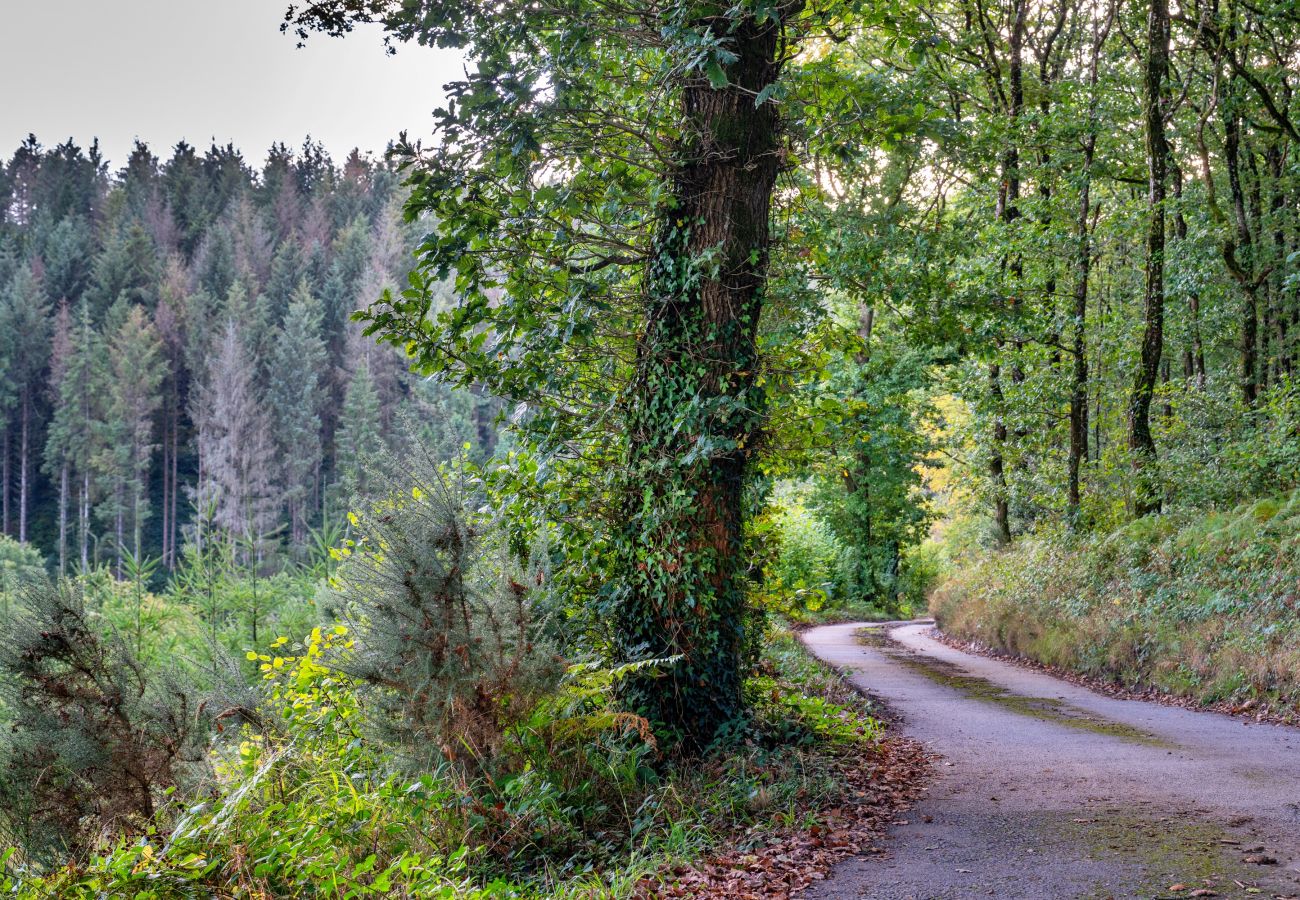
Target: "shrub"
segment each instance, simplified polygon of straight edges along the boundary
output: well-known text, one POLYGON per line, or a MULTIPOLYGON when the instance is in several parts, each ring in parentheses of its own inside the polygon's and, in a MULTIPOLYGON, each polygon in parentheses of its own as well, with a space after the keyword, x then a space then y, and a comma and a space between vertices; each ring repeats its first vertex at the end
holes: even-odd
POLYGON ((1152 687, 1203 701, 1257 699, 1300 714, 1300 630, 1296 623, 1296 581, 1300 571, 1300 544, 1294 536, 1300 524, 1299 493, 1256 501, 1219 514, 1186 510, 1132 521, 1108 533, 1074 535, 1062 530, 1043 529, 959 572, 932 594, 931 609, 946 632, 1052 664, 1127 683, 1152 687))
POLYGON ((86 610, 79 585, 65 580, 56 586, 42 578, 17 591, 15 609, 0 626, 0 692, 8 721, 4 743, 0 748, 0 819, 9 835, 35 856, 87 846, 97 832, 130 831, 148 824, 164 791, 176 784, 186 766, 200 761, 201 717, 192 696, 165 676, 149 674, 114 632, 103 634, 86 610))
POLYGON ((433 752, 458 761, 481 763, 499 750, 506 730, 525 715, 563 672, 563 665, 543 636, 533 600, 546 584, 545 570, 532 564, 526 573, 510 556, 489 515, 476 508, 473 485, 462 468, 447 468, 418 451, 391 471, 349 517, 357 534, 339 554, 347 558, 332 580, 328 602, 351 628, 357 645, 342 665, 368 689, 369 706, 386 736, 418 760, 433 752))

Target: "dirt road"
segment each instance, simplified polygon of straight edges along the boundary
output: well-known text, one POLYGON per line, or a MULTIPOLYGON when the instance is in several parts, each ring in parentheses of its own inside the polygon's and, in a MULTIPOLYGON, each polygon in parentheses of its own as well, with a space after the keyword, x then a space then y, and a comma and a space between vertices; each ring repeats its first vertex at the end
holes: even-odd
POLYGON ((870 628, 855 624, 820 627, 804 633, 805 644, 827 663, 845 670, 854 684, 883 701, 900 719, 899 727, 938 754, 936 778, 925 799, 891 830, 884 857, 850 859, 805 898, 1067 898, 1300 897, 1300 729, 1250 723, 1226 716, 1104 696, 1033 670, 955 650, 936 641, 927 623, 870 628))

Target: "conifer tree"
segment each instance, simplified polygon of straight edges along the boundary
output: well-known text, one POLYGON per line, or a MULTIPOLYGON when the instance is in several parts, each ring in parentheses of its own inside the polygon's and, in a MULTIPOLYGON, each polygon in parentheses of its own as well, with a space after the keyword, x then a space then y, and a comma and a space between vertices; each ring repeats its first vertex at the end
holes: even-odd
POLYGON ((31 851, 45 851, 62 862, 68 850, 82 848, 108 831, 134 822, 148 821, 167 788, 173 787, 188 765, 203 759, 204 711, 187 690, 168 677, 147 670, 116 635, 104 636, 102 624, 88 611, 78 583, 66 579, 56 587, 43 578, 18 591, 19 610, 0 621, 0 699, 6 710, 7 740, 0 747, 0 827, 31 851))
POLYGON ((142 528, 149 515, 148 479, 157 445, 157 414, 162 402, 161 389, 164 374, 161 342, 153 325, 141 307, 133 306, 123 314, 107 342, 108 366, 108 392, 101 429, 100 447, 94 461, 104 498, 99 511, 101 517, 112 523, 116 545, 115 554, 120 566, 123 550, 129 548, 135 559, 142 557, 142 528))
POLYGON ((145 230, 137 223, 121 223, 110 231, 103 250, 95 259, 91 286, 88 293, 94 315, 99 318, 119 299, 132 303, 139 303, 151 308, 154 302, 157 276, 157 256, 152 242, 145 230))
POLYGON ((229 320, 218 342, 203 385, 197 393, 191 414, 198 432, 199 478, 196 497, 199 507, 213 509, 213 524, 231 540, 255 547, 275 529, 273 446, 268 417, 254 386, 255 362, 249 358, 238 322, 229 320))
POLYGON ((367 367, 363 365, 356 369, 347 390, 336 436, 335 451, 337 481, 346 502, 352 498, 366 492, 368 486, 367 469, 375 464, 385 447, 382 429, 380 403, 367 367))
POLYGON ((62 398, 62 385, 68 373, 73 352, 73 320, 66 300, 61 302, 55 316, 51 342, 49 377, 47 388, 48 399, 54 412, 49 426, 44 453, 43 471, 58 482, 58 538, 57 553, 60 578, 66 574, 71 466, 71 455, 67 453, 63 441, 65 435, 56 431, 67 423, 58 421, 62 398))
MULTIPOLYGON (((61 544, 65 544, 69 528, 66 505, 75 498, 80 567, 83 572, 89 568, 91 532, 90 510, 94 499, 91 460, 97 449, 97 430, 94 424, 98 419, 106 375, 101 342, 92 324, 88 302, 83 301, 73 322, 65 307, 61 312, 54 342, 60 362, 51 372, 51 390, 54 395, 53 414, 49 427, 45 452, 45 470, 51 474, 58 473, 61 487, 61 544)), ((65 569, 67 562, 65 552, 61 552, 60 569, 65 569)))
POLYGON ((322 458, 321 417, 324 395, 320 381, 327 355, 321 332, 323 311, 319 300, 313 296, 304 281, 299 284, 275 338, 269 368, 269 395, 274 421, 275 441, 281 468, 283 498, 288 510, 292 542, 299 546, 307 537, 308 508, 320 476, 322 458))
POLYGON ((42 283, 30 266, 20 266, 10 284, 3 308, 3 328, 10 336, 7 379, 9 391, 14 403, 15 448, 18 455, 17 497, 18 501, 18 540, 25 543, 28 539, 29 509, 34 472, 33 462, 36 404, 40 390, 41 376, 47 363, 49 353, 50 305, 42 283))

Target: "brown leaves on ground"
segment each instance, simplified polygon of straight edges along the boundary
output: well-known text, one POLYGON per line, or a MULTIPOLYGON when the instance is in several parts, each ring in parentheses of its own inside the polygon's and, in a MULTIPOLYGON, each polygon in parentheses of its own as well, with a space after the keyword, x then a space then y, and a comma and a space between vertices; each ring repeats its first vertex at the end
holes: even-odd
POLYGON ((882 852, 876 844, 891 821, 920 797, 931 762, 918 743, 894 737, 856 755, 846 755, 833 762, 846 788, 836 807, 799 810, 799 822, 816 821, 810 828, 795 827, 771 833, 762 847, 741 850, 739 843, 746 835, 737 835, 731 845, 693 867, 681 867, 640 883, 637 898, 725 898, 729 900, 780 900, 794 896, 814 882, 825 878, 832 865, 846 857, 882 852))

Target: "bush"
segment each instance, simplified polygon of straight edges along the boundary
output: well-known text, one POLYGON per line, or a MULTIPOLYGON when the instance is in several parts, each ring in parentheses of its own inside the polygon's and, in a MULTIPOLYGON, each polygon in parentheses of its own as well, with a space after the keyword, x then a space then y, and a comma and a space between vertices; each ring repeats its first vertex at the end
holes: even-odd
POLYGON ((79 585, 67 580, 55 586, 43 578, 16 591, 16 607, 0 626, 0 688, 7 728, 0 754, 0 820, 8 836, 37 858, 87 846, 101 833, 139 830, 149 823, 164 792, 177 784, 186 767, 201 761, 202 717, 193 697, 168 677, 149 673, 114 633, 103 634, 86 609, 79 585))
POLYGON ((473 485, 462 468, 447 468, 418 451, 391 471, 349 517, 357 534, 340 552, 346 559, 332 580, 327 602, 351 629, 357 644, 341 665, 367 687, 367 705, 382 731, 415 761, 424 762, 432 752, 459 762, 480 765, 499 752, 506 730, 522 719, 554 684, 564 666, 543 635, 533 600, 547 582, 545 570, 533 563, 526 570, 509 556, 504 539, 487 513, 478 509, 473 485))

